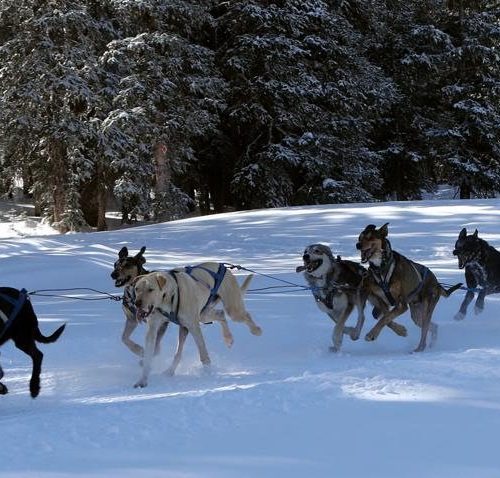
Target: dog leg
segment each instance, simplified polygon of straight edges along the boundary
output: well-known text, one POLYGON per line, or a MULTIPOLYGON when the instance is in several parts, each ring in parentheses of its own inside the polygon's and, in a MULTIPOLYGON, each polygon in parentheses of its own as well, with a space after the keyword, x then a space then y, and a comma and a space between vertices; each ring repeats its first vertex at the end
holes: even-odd
POLYGON ((238 291, 239 296, 232 296, 229 300, 226 296, 221 296, 224 308, 231 319, 237 322, 242 322, 246 324, 249 328, 252 334, 258 336, 262 335, 262 330, 253 320, 250 314, 246 310, 241 296, 238 291))
MULTIPOLYGON (((6 394, 8 393, 8 389, 7 388, 4 384, 0 383, 0 395, 6 394)), ((4 373, 2 368, 0 365, 0 379, 2 379, 4 375, 4 373)))
MULTIPOLYGON (((370 301, 374 306, 373 311, 377 310, 377 314, 372 314, 377 320, 385 315, 389 312, 385 303, 376 296, 370 296, 370 301)), ((405 327, 392 321, 387 324, 389 328, 399 336, 406 337, 407 335, 407 331, 405 327)))
POLYGON ((43 357, 43 353, 37 348, 35 343, 33 339, 21 342, 21 341, 16 340, 14 342, 17 347, 31 357, 32 361, 32 373, 30 381, 30 393, 32 398, 36 398, 40 391, 40 380, 41 368, 43 357))
POLYGON ((459 311, 455 314, 454 319, 457 320, 462 320, 465 318, 469 304, 470 304, 474 297, 474 292, 470 290, 468 290, 460 307, 459 311))
POLYGON ((475 315, 478 315, 483 312, 484 308, 484 303, 485 297, 487 293, 487 289, 482 288, 478 294, 477 300, 476 300, 474 308, 475 315))
POLYGON ((212 310, 205 314, 204 313, 201 319, 202 323, 209 323, 215 321, 219 322, 221 326, 222 331, 223 339, 227 347, 230 348, 233 344, 234 341, 233 336, 230 330, 223 310, 212 310))
POLYGON ((408 309, 408 305, 405 303, 399 303, 397 306, 380 318, 373 328, 365 335, 365 340, 369 341, 373 341, 377 338, 381 331, 383 327, 390 324, 394 318, 404 313, 408 309))
POLYGON ((134 388, 142 388, 147 386, 149 374, 150 374, 152 361, 154 354, 155 347, 158 331, 164 320, 162 317, 150 316, 148 320, 148 329, 146 335, 144 351, 144 356, 142 366, 142 374, 140 379, 135 383, 134 388))
POLYGON ((438 325, 433 322, 430 322, 430 326, 431 340, 429 346, 431 348, 432 348, 437 340, 438 332, 438 325))
POLYGON ((392 321, 386 326, 388 327, 395 332, 398 336, 405 337, 407 336, 407 329, 403 325, 396 323, 392 321))
POLYGON ((434 297, 430 296, 427 303, 410 304, 411 317, 415 324, 421 328, 421 337, 418 345, 414 352, 420 352, 425 350, 428 332, 431 330, 431 343, 434 341, 437 335, 437 325, 431 323, 434 309, 438 301, 439 297, 434 297))
POLYGON ((199 318, 195 322, 188 327, 189 332, 193 335, 198 350, 201 363, 207 368, 210 364, 210 360, 204 339, 202 333, 199 322, 199 318))
POLYGON ((135 354, 141 357, 144 355, 144 348, 129 338, 138 325, 138 321, 134 318, 127 317, 124 330, 122 334, 122 342, 135 354))
POLYGON ((171 365, 164 373, 169 376, 173 376, 181 358, 184 345, 186 339, 189 332, 187 328, 183 326, 179 326, 179 332, 177 348, 174 357, 173 361, 171 365))
POLYGON ((161 341, 167 329, 169 323, 170 322, 166 321, 164 323, 160 325, 157 336, 155 346, 154 354, 155 356, 159 354, 161 349, 161 341))
POLYGON ((361 298, 358 292, 358 299, 356 303, 358 314, 357 322, 355 327, 351 331, 350 336, 352 341, 358 340, 365 320, 364 310, 366 302, 366 298, 361 298))
POLYGON ((329 349, 333 352, 339 352, 342 344, 343 334, 345 333, 344 326, 346 321, 352 310, 353 306, 349 305, 348 307, 344 309, 340 316, 337 320, 333 330, 332 339, 333 346, 329 349))

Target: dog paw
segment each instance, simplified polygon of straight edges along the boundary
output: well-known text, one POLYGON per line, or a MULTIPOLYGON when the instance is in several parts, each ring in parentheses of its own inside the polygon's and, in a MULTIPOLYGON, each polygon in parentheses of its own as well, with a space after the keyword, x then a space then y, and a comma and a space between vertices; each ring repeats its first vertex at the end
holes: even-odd
POLYGON ((262 335, 262 331, 261 327, 255 325, 253 326, 252 326, 250 330, 253 335, 258 336, 262 335))
POLYGON ((353 327, 345 327, 344 329, 344 333, 348 335, 351 339, 351 340, 355 341, 359 339, 360 332, 355 328, 353 327))
POLYGON ((143 388, 147 386, 147 380, 141 379, 136 383, 134 384, 134 388, 143 388))
POLYGON ((392 330, 399 336, 403 337, 407 337, 407 328, 399 324, 393 322, 392 326, 392 330))
POLYGON ((373 333, 369 332, 369 333, 365 335, 365 340, 368 341, 374 341, 375 339, 375 337, 373 333))
POLYGON ((4 395, 8 393, 8 389, 4 384, 0 383, 0 395, 4 395))
POLYGON ((329 347, 329 351, 333 353, 340 353, 340 347, 338 347, 334 345, 333 345, 329 347))
POLYGON ((465 317, 465 313, 459 312, 457 312, 454 316, 454 320, 459 321, 463 320, 465 317))
POLYGON ((32 398, 36 398, 39 395, 40 391, 40 382, 38 381, 33 381, 35 382, 30 382, 30 394, 32 398))
POLYGON ((165 376, 172 377, 175 375, 175 369, 174 369, 170 367, 163 372, 163 373, 165 376))
POLYGON ((231 348, 234 342, 234 338, 231 336, 226 336, 228 337, 224 337, 224 341, 227 347, 230 348, 231 348))
POLYGON ((482 313, 484 309, 484 305, 475 305, 474 310, 475 315, 478 315, 482 313))

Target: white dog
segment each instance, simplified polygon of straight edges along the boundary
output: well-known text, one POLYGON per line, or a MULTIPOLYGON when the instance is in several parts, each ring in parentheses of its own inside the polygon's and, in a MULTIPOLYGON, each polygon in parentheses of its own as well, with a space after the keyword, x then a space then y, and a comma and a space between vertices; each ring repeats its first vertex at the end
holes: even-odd
POLYGON ((261 328, 255 324, 244 305, 243 296, 249 285, 252 275, 247 276, 240 288, 234 275, 222 264, 208 262, 196 266, 164 272, 154 272, 138 277, 134 286, 138 320, 147 321, 147 330, 145 343, 142 376, 134 387, 146 387, 149 375, 158 331, 165 321, 173 322, 179 325, 178 344, 172 364, 165 373, 173 376, 181 358, 183 347, 188 333, 192 334, 196 343, 203 366, 210 366, 210 359, 199 323, 221 322, 224 340, 229 347, 232 343, 232 337, 227 325, 224 310, 214 310, 214 306, 220 299, 226 312, 234 321, 246 323, 253 335, 261 335, 261 328))

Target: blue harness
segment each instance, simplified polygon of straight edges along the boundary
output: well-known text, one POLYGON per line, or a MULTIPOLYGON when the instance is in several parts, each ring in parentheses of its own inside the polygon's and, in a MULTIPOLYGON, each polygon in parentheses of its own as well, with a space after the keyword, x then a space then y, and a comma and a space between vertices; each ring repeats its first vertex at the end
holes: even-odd
POLYGON ((203 313, 209 305, 211 305, 217 298, 218 291, 223 280, 227 269, 223 263, 219 263, 219 266, 217 272, 215 272, 205 267, 197 265, 193 266, 185 266, 185 272, 189 275, 195 280, 199 282, 203 282, 192 275, 193 270, 200 269, 210 274, 214 281, 214 284, 210 291, 210 295, 205 305, 202 309, 201 313, 203 313))
POLYGON ((4 325, 3 329, 0 333, 0 341, 10 327, 22 308, 26 300, 28 300, 28 292, 24 288, 19 291, 19 298, 15 299, 8 295, 0 292, 0 299, 5 301, 12 305, 12 309, 8 318, 4 325))
MULTIPOLYGON (((196 265, 194 266, 185 266, 184 271, 196 281, 202 283, 208 287, 208 284, 192 275, 193 270, 200 269, 208 273, 214 280, 214 285, 210 290, 210 294, 206 304, 204 306, 201 311, 202 314, 217 298, 217 294, 225 275, 227 269, 223 263, 220 263, 217 272, 215 272, 203 266, 196 265)), ((181 325, 178 318, 178 314, 180 301, 180 295, 179 288, 177 288, 177 306, 175 307, 175 311, 166 312, 160 309, 157 309, 160 313, 170 321, 180 326, 181 325)), ((177 280, 175 275, 176 271, 169 271, 169 273, 177 283, 177 280)))
MULTIPOLYGON (((156 310, 165 317, 166 317, 168 321, 173 323, 179 326, 181 326, 180 321, 179 323, 178 315, 180 300, 180 294, 179 287, 177 287, 177 307, 176 305, 175 310, 176 311, 172 310, 169 312, 167 312, 159 308, 156 310)), ((169 271, 169 273, 173 278, 178 285, 177 280, 175 273, 175 271, 169 271)))

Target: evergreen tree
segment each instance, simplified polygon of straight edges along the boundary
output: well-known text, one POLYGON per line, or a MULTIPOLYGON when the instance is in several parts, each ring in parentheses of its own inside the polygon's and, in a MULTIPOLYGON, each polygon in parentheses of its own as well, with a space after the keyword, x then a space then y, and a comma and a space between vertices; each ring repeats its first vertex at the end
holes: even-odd
POLYGON ((230 83, 229 107, 225 113, 226 134, 231 138, 233 160, 236 166, 233 182, 233 190, 239 207, 267 207, 309 203, 372 200, 378 191, 378 164, 380 157, 372 148, 368 136, 376 117, 391 105, 394 95, 392 82, 364 57, 363 37, 348 21, 337 3, 314 0, 298 1, 242 1, 232 3, 227 12, 219 18, 219 33, 227 41, 219 47, 221 68, 230 83))

